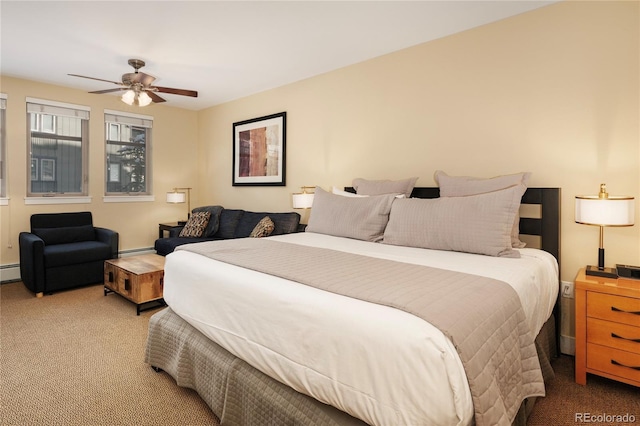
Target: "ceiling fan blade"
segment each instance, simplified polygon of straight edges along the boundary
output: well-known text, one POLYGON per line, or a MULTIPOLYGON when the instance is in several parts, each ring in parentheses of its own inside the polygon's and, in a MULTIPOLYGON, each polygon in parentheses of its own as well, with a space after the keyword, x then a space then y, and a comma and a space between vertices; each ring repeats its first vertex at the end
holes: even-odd
POLYGON ((102 94, 120 91, 128 89, 125 87, 120 87, 122 88, 110 89, 103 90, 97 91, 92 91, 88 93, 98 94, 102 94))
POLYGON ((157 103, 166 102, 166 100, 159 96, 155 93, 152 91, 146 91, 146 92, 150 97, 154 103, 157 103))
POLYGON ((122 85, 122 83, 109 80, 102 79, 98 78, 90 77, 81 75, 73 74, 67 74, 70 76, 85 78, 94 80, 106 82, 118 85, 122 85))
POLYGON ((199 96, 197 91, 171 88, 156 86, 151 87, 161 93, 166 93, 179 95, 186 96, 195 97, 199 96))

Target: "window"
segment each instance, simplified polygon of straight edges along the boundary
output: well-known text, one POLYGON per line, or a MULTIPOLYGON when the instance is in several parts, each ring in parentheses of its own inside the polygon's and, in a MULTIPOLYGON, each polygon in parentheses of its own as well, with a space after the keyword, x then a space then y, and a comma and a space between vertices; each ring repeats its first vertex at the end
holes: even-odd
POLYGON ((7 196, 6 191, 6 163, 5 159, 6 139, 6 116, 6 104, 7 96, 0 93, 0 198, 4 198, 7 196))
POLYGON ((150 178, 150 142, 153 117, 114 111, 105 111, 106 159, 106 195, 148 195, 152 191, 149 186, 150 178))
POLYGON ((47 195, 55 196, 66 195, 87 195, 88 177, 88 125, 90 111, 87 107, 42 100, 27 98, 27 110, 30 133, 29 138, 29 156, 30 170, 28 176, 28 196, 47 195))

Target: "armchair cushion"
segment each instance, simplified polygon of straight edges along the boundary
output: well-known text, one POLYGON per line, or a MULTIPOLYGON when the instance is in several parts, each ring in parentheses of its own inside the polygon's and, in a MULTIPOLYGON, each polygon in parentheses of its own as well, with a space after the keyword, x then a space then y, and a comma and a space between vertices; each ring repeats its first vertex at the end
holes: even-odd
POLYGON ((33 229, 32 233, 38 236, 44 241, 46 245, 52 245, 88 241, 94 241, 96 238, 95 230, 93 226, 89 225, 83 225, 79 226, 71 226, 56 228, 37 228, 33 229))
POLYGON ((50 245, 45 245, 44 250, 44 255, 46 262, 48 268, 99 261, 103 261, 111 258, 111 249, 109 245, 96 241, 84 241, 64 244, 50 245))

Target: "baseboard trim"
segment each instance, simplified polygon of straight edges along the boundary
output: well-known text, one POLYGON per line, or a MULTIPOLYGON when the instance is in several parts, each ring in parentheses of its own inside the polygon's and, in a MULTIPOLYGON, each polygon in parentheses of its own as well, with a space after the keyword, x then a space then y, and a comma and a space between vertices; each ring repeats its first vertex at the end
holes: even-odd
MULTIPOLYGON (((20 268, 19 263, 17 264, 0 265, 0 284, 6 284, 14 282, 21 281, 20 268)), ((147 247, 135 249, 123 250, 119 252, 119 257, 126 257, 138 255, 142 254, 155 253, 155 250, 151 247, 147 247)))
POLYGON ((152 247, 148 247, 146 248, 132 249, 128 250, 124 250, 119 252, 119 257, 127 257, 144 254, 156 253, 155 251, 152 247))
POLYGON ((10 264, 8 265, 0 265, 0 284, 10 283, 15 282, 21 280, 19 264, 10 264))

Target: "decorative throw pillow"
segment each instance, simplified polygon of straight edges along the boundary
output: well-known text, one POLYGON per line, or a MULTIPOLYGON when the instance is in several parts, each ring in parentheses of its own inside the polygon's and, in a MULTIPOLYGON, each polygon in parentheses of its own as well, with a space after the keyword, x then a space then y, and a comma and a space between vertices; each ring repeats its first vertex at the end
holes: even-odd
POLYGON ((388 224, 385 230, 383 243, 440 250, 455 251, 504 257, 520 257, 519 251, 513 249, 511 243, 511 230, 515 215, 519 207, 522 195, 527 188, 523 185, 515 185, 507 189, 475 195, 460 197, 443 197, 432 199, 399 199, 393 203, 388 224))
POLYGON ((211 213, 207 211, 205 212, 198 212, 192 213, 189 219, 184 227, 180 232, 179 237, 202 237, 204 231, 210 219, 211 213))
POLYGON ((370 180, 359 178, 353 180, 352 185, 356 190, 357 194, 362 195, 400 194, 404 194, 406 197, 410 197, 413 189, 418 178, 416 177, 396 181, 386 180, 370 180))
POLYGON ((265 216, 264 218, 260 220, 250 234, 250 237, 255 238, 267 237, 272 233, 275 227, 274 223, 269 216, 265 216))
MULTIPOLYGON (((478 178, 466 176, 449 176, 444 172, 439 170, 434 173, 434 178, 440 189, 440 197, 456 197, 480 194, 504 189, 514 185, 523 184, 525 188, 532 173, 527 172, 505 175, 489 178, 478 178)), ((519 213, 517 211, 514 221, 511 234, 512 246, 516 248, 523 248, 526 244, 519 239, 519 224, 520 220, 519 213)))
POLYGON ((325 191, 318 187, 315 192, 314 201, 306 231, 367 241, 377 241, 381 239, 388 221, 390 211, 395 195, 391 194, 363 197, 347 197, 339 195, 335 195, 325 191))

